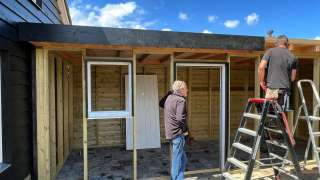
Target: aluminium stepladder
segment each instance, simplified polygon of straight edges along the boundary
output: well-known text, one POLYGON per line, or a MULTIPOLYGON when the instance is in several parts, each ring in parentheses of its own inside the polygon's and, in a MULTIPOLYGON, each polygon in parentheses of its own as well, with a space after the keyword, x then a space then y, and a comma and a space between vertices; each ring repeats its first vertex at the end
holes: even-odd
POLYGON ((275 101, 261 98, 250 98, 248 101, 241 119, 240 124, 232 145, 229 156, 227 159, 224 171, 222 174, 223 179, 233 180, 237 179, 230 172, 231 170, 240 169, 244 175, 243 179, 250 180, 252 176, 253 171, 256 166, 265 167, 273 167, 275 178, 278 178, 280 174, 286 174, 294 179, 304 179, 293 147, 295 143, 287 124, 285 115, 280 106, 275 101), (268 158, 258 160, 256 159, 262 140, 266 141, 268 153, 268 158), (249 118, 258 121, 259 127, 255 130, 248 129, 246 125, 249 118), (245 142, 241 142, 242 136, 250 136, 253 140, 252 147, 248 146, 245 142), (286 165, 293 165, 295 170, 294 174, 288 171, 283 167, 286 165), (282 141, 275 140, 270 134, 275 134, 281 137, 282 141), (236 155, 242 153, 247 154, 247 158, 243 160, 243 157, 236 155), (290 155, 291 153, 292 161, 285 158, 289 151, 290 155), (257 114, 253 112, 255 107, 261 107, 256 110, 257 114), (281 150, 282 151, 281 155, 277 153, 281 150))
POLYGON ((319 157, 320 147, 317 146, 316 142, 316 138, 320 138, 320 132, 314 132, 313 126, 313 122, 316 121, 320 121, 320 117, 318 115, 320 107, 320 97, 314 82, 311 80, 305 79, 297 81, 297 85, 301 102, 302 103, 299 108, 294 127, 293 132, 294 133, 298 125, 299 120, 301 119, 306 120, 309 134, 308 143, 305 151, 304 162, 305 166, 307 163, 308 154, 310 149, 310 145, 312 145, 312 151, 316 160, 316 162, 318 169, 318 173, 320 176, 320 161, 319 157), (309 113, 307 106, 306 100, 304 96, 302 85, 302 83, 308 84, 312 87, 313 95, 315 98, 315 105, 313 108, 313 114, 309 113), (302 111, 304 114, 304 116, 301 115, 302 111))

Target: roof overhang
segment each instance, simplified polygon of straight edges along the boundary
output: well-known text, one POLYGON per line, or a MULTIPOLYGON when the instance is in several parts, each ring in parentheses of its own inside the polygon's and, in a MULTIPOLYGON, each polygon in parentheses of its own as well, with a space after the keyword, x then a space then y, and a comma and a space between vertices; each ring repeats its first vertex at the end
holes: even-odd
POLYGON ((21 41, 30 42, 37 46, 57 46, 62 45, 70 47, 79 47, 104 48, 108 47, 121 48, 140 48, 144 47, 162 49, 173 49, 177 50, 181 49, 198 50, 214 50, 247 51, 263 51, 265 47, 265 37, 232 35, 213 34, 195 33, 158 31, 115 28, 80 26, 53 24, 21 23, 19 23, 19 40, 21 41))

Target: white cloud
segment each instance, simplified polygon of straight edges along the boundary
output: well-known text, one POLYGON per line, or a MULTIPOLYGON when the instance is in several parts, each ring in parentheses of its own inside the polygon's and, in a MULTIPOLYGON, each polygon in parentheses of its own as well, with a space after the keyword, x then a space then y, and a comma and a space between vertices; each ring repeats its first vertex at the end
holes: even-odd
POLYGON ((186 13, 180 12, 178 18, 181 20, 188 20, 188 15, 186 13))
POLYGON ((212 23, 217 22, 215 21, 219 18, 215 15, 209 15, 208 17, 208 21, 212 23))
POLYGON ((202 33, 211 34, 212 34, 212 32, 206 29, 204 29, 202 33))
POLYGON ((100 7, 98 6, 93 6, 90 4, 85 4, 81 2, 83 1, 77 0, 73 0, 70 6, 70 14, 74 25, 96 26, 113 27, 124 28, 145 29, 155 23, 155 21, 146 21, 142 18, 145 13, 144 10, 138 7, 136 3, 132 1, 130 2, 114 4, 108 3, 100 7))
POLYGON ((172 31, 172 29, 168 28, 164 28, 160 30, 164 31, 172 31))
POLYGON ((253 13, 249 14, 246 18, 245 16, 245 19, 248 25, 253 25, 258 23, 259 21, 259 15, 255 13, 253 13))
POLYGON ((224 23, 224 25, 228 28, 236 28, 240 23, 240 21, 238 20, 226 20, 224 23))
POLYGON ((320 36, 317 36, 313 39, 316 40, 320 40, 320 36))

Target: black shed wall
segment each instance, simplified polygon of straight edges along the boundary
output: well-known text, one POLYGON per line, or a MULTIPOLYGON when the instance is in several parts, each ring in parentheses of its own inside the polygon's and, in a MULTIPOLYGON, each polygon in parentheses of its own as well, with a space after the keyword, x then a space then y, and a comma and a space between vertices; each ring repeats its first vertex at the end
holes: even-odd
POLYGON ((2 73, 2 101, 3 151, 4 162, 12 166, 0 174, 0 180, 20 180, 31 174, 35 179, 36 165, 36 160, 34 155, 36 155, 35 146, 36 142, 34 133, 35 131, 35 109, 33 103, 34 97, 32 93, 34 80, 33 79, 32 56, 34 49, 30 44, 24 43, 18 41, 18 28, 17 23, 22 22, 44 23, 53 24, 62 24, 56 0, 43 0, 41 9, 34 4, 31 0, 0 0, 0 53, 2 61, 1 71, 2 73))

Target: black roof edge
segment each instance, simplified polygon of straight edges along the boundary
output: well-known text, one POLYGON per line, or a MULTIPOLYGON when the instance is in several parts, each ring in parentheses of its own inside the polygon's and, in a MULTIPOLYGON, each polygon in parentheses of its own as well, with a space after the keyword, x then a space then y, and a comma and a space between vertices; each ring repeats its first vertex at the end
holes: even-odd
POLYGON ((242 50, 263 51, 265 46, 265 38, 257 36, 228 35, 222 34, 211 34, 182 32, 166 31, 148 30, 143 30, 119 28, 99 27, 52 24, 28 23, 18 23, 19 31, 19 40, 22 41, 64 43, 89 44, 104 45, 117 45, 140 46, 166 48, 186 48, 213 49, 236 50, 242 50))

